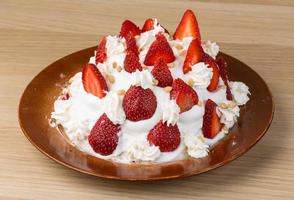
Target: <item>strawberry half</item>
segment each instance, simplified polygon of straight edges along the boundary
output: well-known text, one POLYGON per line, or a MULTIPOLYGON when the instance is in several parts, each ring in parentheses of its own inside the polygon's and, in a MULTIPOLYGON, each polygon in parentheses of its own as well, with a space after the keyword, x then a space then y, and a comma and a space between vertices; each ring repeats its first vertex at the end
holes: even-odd
POLYGON ((176 30, 173 37, 174 39, 178 39, 182 40, 185 37, 193 37, 194 39, 196 38, 200 41, 201 41, 201 37, 199 28, 197 20, 192 10, 186 10, 181 20, 181 21, 176 30))
POLYGON ((105 59, 106 60, 107 55, 106 51, 107 53, 106 44, 106 37, 104 36, 101 41, 97 48, 96 53, 96 64, 100 63, 104 63, 105 59))
POLYGON ((125 37, 129 34, 131 34, 132 38, 133 37, 137 35, 140 35, 141 33, 141 32, 140 28, 131 21, 129 20, 125 20, 122 24, 120 34, 121 37, 125 37))
POLYGON ((203 118, 203 124, 202 129, 204 137, 212 139, 213 138, 218 134, 222 127, 222 124, 220 123, 220 119, 217 114, 216 110, 217 104, 211 100, 209 99, 208 99, 205 104, 205 112, 203 118))
POLYGON ((143 26, 142 31, 143 32, 149 31, 154 29, 154 20, 151 18, 150 18, 146 20, 143 26))
POLYGON ((189 110, 195 105, 198 103, 198 96, 195 90, 187 84, 182 80, 178 78, 179 79, 175 79, 172 85, 172 89, 170 93, 170 98, 176 100, 176 102, 180 108, 181 113, 189 110))
POLYGON ((82 80, 85 91, 94 95, 100 98, 103 98, 106 94, 105 90, 106 91, 108 91, 108 89, 107 84, 104 78, 96 66, 92 64, 86 64, 83 70, 82 75, 82 80))
POLYGON ((147 139, 149 142, 149 143, 159 147, 159 148, 161 152, 170 152, 176 150, 180 143, 180 132, 176 124, 173 126, 171 125, 169 126, 168 127, 166 121, 164 124, 161 119, 157 124, 156 124, 154 128, 151 129, 147 137, 147 139))
POLYGON ((138 54, 136 54, 132 51, 128 51, 130 52, 127 52, 124 62, 124 67, 125 71, 129 72, 130 73, 134 72, 138 69, 140 71, 142 71, 142 67, 139 61, 139 59, 138 54))
POLYGON ((228 67, 227 63, 223 57, 224 56, 219 56, 216 61, 216 62, 219 67, 220 75, 226 87, 226 96, 227 100, 231 100, 233 99, 232 95, 228 82, 228 78, 227 65, 228 67))
POLYGON ((204 52, 200 42, 199 39, 196 39, 192 40, 188 48, 187 53, 183 66, 183 73, 185 74, 192 70, 191 66, 199 62, 201 62, 202 58, 203 58, 204 52))
POLYGON ((202 61, 206 64, 208 65, 208 67, 213 69, 213 75, 211 79, 210 84, 207 88, 207 90, 211 92, 216 90, 219 82, 219 69, 217 64, 214 59, 207 54, 204 54, 202 61))
POLYGON ((152 91, 151 89, 144 89, 140 86, 131 86, 126 93, 123 100, 123 108, 127 119, 132 121, 136 121, 148 119, 152 117, 155 111, 157 106, 157 102, 156 97, 152 91))
POLYGON ((158 33, 156 36, 156 40, 152 43, 149 49, 145 58, 144 63, 145 65, 150 66, 155 65, 155 63, 161 59, 166 63, 170 63, 174 61, 175 59, 175 57, 171 48, 167 40, 163 34, 162 33, 158 33))
POLYGON ((118 142, 118 133, 120 130, 120 126, 116 125, 109 119, 105 113, 97 120, 88 137, 88 140, 92 148, 95 152, 105 156, 112 154, 115 149, 116 149, 118 142))
POLYGON ((129 34, 125 37, 127 49, 125 50, 128 52, 132 51, 133 52, 138 55, 139 55, 139 53, 135 38, 130 34, 129 34))
POLYGON ((169 69, 167 65, 163 60, 159 60, 155 65, 151 72, 154 77, 158 80, 158 85, 156 86, 162 87, 171 86, 173 82, 173 78, 169 69))

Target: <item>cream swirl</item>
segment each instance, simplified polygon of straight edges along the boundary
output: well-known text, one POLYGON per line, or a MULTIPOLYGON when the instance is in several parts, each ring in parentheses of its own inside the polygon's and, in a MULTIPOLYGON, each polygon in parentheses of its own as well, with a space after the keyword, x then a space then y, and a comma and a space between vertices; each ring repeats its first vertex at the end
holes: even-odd
POLYGON ((212 70, 212 68, 209 68, 204 62, 200 62, 196 64, 195 63, 192 67, 192 69, 187 75, 188 77, 193 80, 193 86, 195 87, 202 88, 206 88, 210 83, 210 81, 213 75, 212 70))
POLYGON ((184 142, 187 148, 187 153, 192 157, 197 158, 201 158, 207 156, 209 151, 209 147, 208 145, 204 143, 204 139, 202 135, 198 135, 190 133, 187 133, 184 138, 184 142))
POLYGON ((239 108, 234 102, 230 101, 229 102, 221 104, 221 106, 218 106, 217 109, 217 114, 219 115, 221 123, 223 123, 226 127, 227 128, 223 131, 227 132, 227 130, 233 126, 240 114, 240 110, 239 108))
POLYGON ((162 121, 167 123, 168 127, 170 125, 175 125, 177 122, 179 118, 180 113, 180 109, 175 100, 167 100, 162 106, 162 121))
POLYGON ((250 95, 250 92, 248 86, 242 82, 235 82, 231 81, 230 80, 229 85, 232 91, 233 97, 235 101, 238 105, 242 105, 246 104, 246 103, 249 99, 248 95, 250 95))
POLYGON ((119 96, 116 92, 112 91, 111 91, 107 93, 107 94, 104 99, 103 97, 102 103, 104 112, 113 123, 118 124, 123 124, 126 118, 122 105, 122 101, 121 96, 119 96))
POLYGON ((143 71, 136 70, 136 71, 132 73, 131 77, 131 81, 132 85, 139 86, 140 86, 144 89, 151 88, 153 88, 153 77, 149 70, 141 70, 143 71))
POLYGON ((135 162, 150 161, 154 161, 159 157, 161 153, 159 149, 160 148, 153 145, 151 145, 145 140, 146 141, 141 141, 132 145, 130 149, 127 152, 129 159, 130 160, 135 162))
POLYGON ((106 44, 107 56, 108 58, 116 55, 124 53, 125 49, 125 38, 121 37, 113 36, 107 36, 106 39, 106 44))
POLYGON ((215 59, 217 55, 219 52, 219 47, 215 42, 211 42, 210 40, 207 41, 202 43, 202 47, 205 53, 206 53, 211 56, 211 57, 215 59))

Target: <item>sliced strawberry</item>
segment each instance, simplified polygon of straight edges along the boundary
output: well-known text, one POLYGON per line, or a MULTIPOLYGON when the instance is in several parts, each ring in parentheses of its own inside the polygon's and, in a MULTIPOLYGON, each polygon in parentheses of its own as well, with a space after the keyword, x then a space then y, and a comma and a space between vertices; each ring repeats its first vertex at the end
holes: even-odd
POLYGON ((219 69, 217 64, 214 59, 207 54, 204 54, 203 59, 202 59, 204 63, 208 65, 208 67, 213 69, 213 75, 211 79, 210 84, 207 88, 207 90, 211 92, 216 90, 219 82, 219 69))
POLYGON ((174 39, 178 39, 182 40, 185 37, 193 37, 194 39, 196 38, 200 41, 201 41, 201 37, 199 28, 197 20, 192 10, 186 10, 181 20, 181 21, 176 30, 173 37, 174 39))
POLYGON ((183 65, 183 73, 185 74, 192 70, 191 66, 201 61, 203 57, 204 53, 203 49, 199 40, 197 39, 193 39, 195 40, 192 40, 188 48, 187 54, 183 65))
POLYGON ((140 71, 142 71, 142 67, 139 61, 139 59, 138 55, 133 52, 134 51, 130 51, 128 52, 127 52, 124 62, 124 67, 125 71, 129 72, 130 73, 134 72, 138 69, 140 71))
POLYGON ((92 64, 86 64, 83 70, 82 75, 82 80, 85 91, 94 95, 100 98, 103 98, 106 94, 105 90, 106 91, 108 91, 108 89, 107 84, 104 78, 96 66, 92 64))
POLYGON ((146 56, 144 62, 145 65, 150 66, 155 65, 156 62, 160 59, 161 59, 166 63, 170 63, 174 61, 175 59, 175 57, 171 48, 167 40, 163 34, 162 33, 158 33, 156 36, 156 40, 152 43, 146 56))
POLYGON ((129 34, 125 37, 127 49, 125 50, 128 52, 132 51, 133 52, 137 55, 139 54, 138 48, 136 42, 135 38, 130 34, 129 34))
POLYGON ((142 34, 141 33, 141 31, 139 27, 129 20, 125 20, 122 24, 120 34, 121 37, 125 37, 129 34, 131 34, 134 38, 134 36, 142 34))
POLYGON ((136 121, 148 119, 152 117, 155 111, 157 106, 157 102, 156 97, 152 91, 151 89, 144 89, 140 86, 131 86, 126 93, 123 100, 123 108, 127 119, 132 121, 136 121))
POLYGON ((118 142, 119 138, 118 137, 118 133, 120 130, 120 126, 116 125, 109 119, 105 113, 97 120, 97 121, 91 131, 89 137, 88 135, 88 140, 91 146, 95 152, 105 156, 112 154, 115 149, 116 149, 118 142))
POLYGON ((159 60, 155 65, 151 72, 154 77, 158 80, 158 85, 156 86, 162 87, 171 86, 173 81, 173 78, 169 69, 167 65, 163 60, 159 60))
POLYGON ((178 78, 179 79, 175 79, 172 85, 172 89, 170 93, 170 98, 176 100, 176 102, 180 108, 181 113, 189 110, 195 105, 198 103, 198 96, 195 90, 187 84, 182 80, 178 78))
POLYGON ((143 32, 149 31, 154 29, 154 20, 151 18, 150 18, 146 20, 143 26, 142 31, 143 32))
POLYGON ((220 75, 226 87, 226 96, 227 100, 231 100, 233 99, 231 91, 228 83, 229 83, 228 77, 227 66, 228 66, 226 61, 225 60, 223 56, 219 56, 216 61, 218 66, 219 66, 220 75))
POLYGON ((218 134, 222 127, 222 125, 216 111, 216 107, 217 107, 216 103, 209 99, 208 99, 205 104, 205 112, 203 118, 203 124, 202 129, 204 137, 212 139, 213 138, 218 134))
POLYGON ((154 128, 151 129, 147 137, 147 139, 149 142, 149 143, 159 147, 160 151, 163 152, 170 152, 176 150, 180 143, 180 132, 176 124, 173 127, 172 125, 168 126, 166 122, 164 124, 161 119, 157 124, 156 124, 154 128))
POLYGON ((107 55, 106 51, 107 53, 106 44, 106 37, 104 36, 101 41, 97 48, 96 53, 96 64, 100 63, 104 63, 105 59, 106 60, 107 55))

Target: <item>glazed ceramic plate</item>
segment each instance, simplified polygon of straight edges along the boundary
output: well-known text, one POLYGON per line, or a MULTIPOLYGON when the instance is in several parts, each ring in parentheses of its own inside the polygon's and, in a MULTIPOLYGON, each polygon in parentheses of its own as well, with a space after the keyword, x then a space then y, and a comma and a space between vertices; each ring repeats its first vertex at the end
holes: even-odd
POLYGON ((62 86, 76 73, 82 70, 84 64, 88 62, 89 58, 93 53, 96 47, 92 47, 87 49, 77 52, 60 59, 47 67, 34 78, 26 88, 20 101, 19 108, 19 122, 24 134, 35 147, 47 156, 62 165, 78 171, 100 177, 124 180, 153 180, 168 179, 189 176, 199 174, 220 167, 242 155, 261 139, 269 127, 273 117, 274 107, 271 94, 266 84, 258 74, 245 64, 232 57, 222 53, 229 65, 229 74, 230 80, 242 81, 249 86, 251 94, 250 100, 246 105, 241 108, 241 115, 234 127, 230 130, 229 134, 212 149, 207 157, 200 159, 191 158, 184 160, 158 164, 122 164, 96 158, 92 156, 80 151, 70 144, 62 134, 57 129, 50 127, 48 121, 53 108, 53 103, 61 92, 62 86))

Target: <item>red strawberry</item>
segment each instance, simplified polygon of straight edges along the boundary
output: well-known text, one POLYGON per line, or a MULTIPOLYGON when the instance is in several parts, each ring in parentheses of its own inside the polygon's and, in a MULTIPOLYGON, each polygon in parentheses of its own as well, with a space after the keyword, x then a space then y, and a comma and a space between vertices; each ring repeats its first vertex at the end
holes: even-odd
POLYGON ((144 62, 144 64, 148 66, 155 65, 156 62, 160 59, 162 59, 167 63, 173 62, 175 59, 175 57, 171 48, 168 42, 165 37, 162 33, 158 33, 156 36, 156 40, 152 43, 146 56, 144 62))
POLYGON ((96 66, 92 64, 86 64, 83 70, 82 75, 82 80, 85 91, 94 95, 100 98, 102 98, 106 95, 105 91, 109 91, 108 90, 107 84, 104 78, 96 66))
POLYGON ((209 99, 208 99, 205 104, 205 113, 203 117, 203 124, 202 129, 204 137, 212 139, 213 138, 218 134, 222 127, 222 125, 216 111, 216 107, 217 107, 216 103, 209 99))
POLYGON ((183 65, 183 73, 185 74, 191 71, 191 66, 201 61, 204 54, 203 48, 202 48, 199 40, 197 39, 193 39, 195 40, 192 40, 188 48, 187 54, 183 65))
POLYGON ((153 29, 154 29, 154 20, 151 18, 150 18, 146 20, 143 26, 142 31, 143 32, 149 31, 153 29))
POLYGON ((127 47, 126 51, 129 52, 131 51, 138 55, 139 53, 135 38, 130 34, 128 34, 125 38, 127 47))
POLYGON ((207 88, 207 90, 211 92, 217 89, 218 84, 219 80, 219 69, 217 64, 214 59, 207 54, 204 54, 203 59, 202 59, 204 63, 208 65, 208 67, 212 68, 213 70, 213 75, 211 79, 210 84, 207 88))
POLYGON ((125 20, 122 24, 120 34, 121 37, 125 37, 130 33, 133 37, 137 35, 140 35, 141 33, 141 31, 139 27, 134 24, 134 23, 129 20, 125 20))
POLYGON ((134 72, 138 69, 140 71, 142 71, 142 67, 139 61, 139 58, 137 54, 136 54, 132 51, 128 52, 127 52, 124 62, 124 67, 125 71, 126 71, 130 73, 134 72))
POLYGON ((116 125, 109 119, 105 113, 97 120, 97 121, 91 131, 89 137, 88 135, 88 140, 91 146, 95 152, 105 156, 112 154, 115 149, 116 149, 118 142, 118 133, 120 130, 120 126, 116 125))
POLYGON ((105 60, 107 56, 106 43, 106 37, 104 36, 101 41, 97 48, 96 53, 96 64, 101 63, 103 63, 105 60))
POLYGON ((178 125, 171 126, 173 125, 167 126, 167 125, 166 121, 164 124, 161 119, 152 129, 151 129, 147 137, 147 140, 152 144, 159 147, 160 151, 163 152, 170 152, 176 150, 180 143, 180 132, 177 126, 178 125))
POLYGON ((173 81, 173 78, 169 69, 167 65, 163 60, 159 60, 155 65, 151 72, 154 77, 158 80, 158 85, 156 86, 162 87, 171 86, 173 81))
POLYGON ((231 100, 233 99, 232 95, 228 82, 228 78, 227 65, 228 67, 227 63, 223 57, 224 56, 219 56, 216 61, 218 66, 219 66, 220 75, 226 87, 226 96, 227 100, 231 100))
POLYGON ((131 86, 126 93, 123 100, 123 108, 127 119, 132 121, 136 121, 148 119, 152 117, 155 111, 157 106, 157 102, 156 97, 152 91, 151 89, 144 89, 140 86, 131 86))
POLYGON ((177 103, 180 108, 180 111, 183 112, 190 110, 192 107, 198 103, 198 96, 195 90, 188 85, 182 80, 178 78, 179 79, 175 79, 172 85, 172 89, 170 93, 170 97, 171 99, 175 99, 177 103))
POLYGON ((185 37, 191 37, 199 39, 199 41, 201 41, 201 37, 199 28, 198 23, 196 17, 193 12, 194 11, 188 10, 186 10, 181 20, 181 21, 176 30, 173 37, 174 39, 178 39, 182 40, 185 37))

